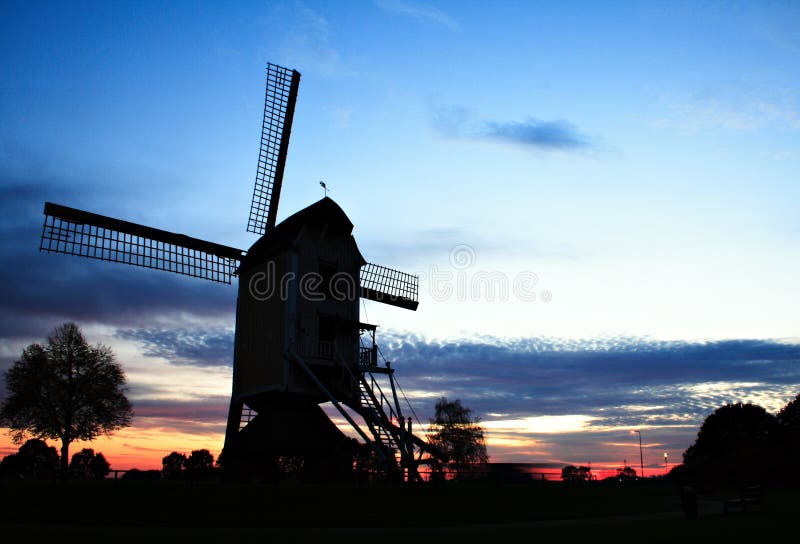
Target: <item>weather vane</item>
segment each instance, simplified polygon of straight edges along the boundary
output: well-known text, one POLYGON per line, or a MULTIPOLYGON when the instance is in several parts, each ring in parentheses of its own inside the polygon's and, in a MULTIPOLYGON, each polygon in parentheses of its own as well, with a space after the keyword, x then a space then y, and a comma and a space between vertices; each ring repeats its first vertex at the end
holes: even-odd
POLYGON ((319 181, 320 186, 322 187, 324 191, 325 197, 327 197, 328 190, 326 185, 323 181, 319 181))

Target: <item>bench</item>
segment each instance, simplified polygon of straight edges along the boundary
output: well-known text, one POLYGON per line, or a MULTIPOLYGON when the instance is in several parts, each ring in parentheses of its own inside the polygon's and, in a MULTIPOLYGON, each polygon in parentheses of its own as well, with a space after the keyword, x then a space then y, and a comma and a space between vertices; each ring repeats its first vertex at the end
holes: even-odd
POLYGON ((739 510, 743 512, 757 508, 763 510, 764 502, 764 492, 762 486, 759 485, 755 486, 749 486, 745 487, 740 490, 739 496, 732 498, 726 499, 723 504, 723 512, 726 514, 733 510, 739 510))

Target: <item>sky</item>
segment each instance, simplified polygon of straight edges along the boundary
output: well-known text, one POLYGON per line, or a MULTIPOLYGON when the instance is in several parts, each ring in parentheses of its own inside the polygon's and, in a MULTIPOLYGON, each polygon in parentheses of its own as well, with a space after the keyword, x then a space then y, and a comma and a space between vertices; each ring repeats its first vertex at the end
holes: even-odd
MULTIPOLYGON (((361 320, 379 324, 378 341, 423 424, 439 397, 458 398, 484 421, 492 461, 603 466, 637 465, 639 430, 648 473, 680 460, 706 415, 726 402, 757 402, 774 413, 800 392, 800 289, 800 183, 800 6, 788 2, 435 2, 365 0, 360 2, 92 3, 2 2, 0 9, 0 229, 0 371, 8 368, 30 342, 41 342, 66 319, 78 322, 90 340, 111 346, 126 371, 135 414, 134 426, 89 444, 109 457, 113 468, 156 468, 169 451, 220 450, 230 392, 235 286, 37 251, 45 200, 245 249, 257 240, 245 230, 256 170, 267 61, 294 68, 302 75, 278 216, 281 220, 322 197, 321 180, 353 221, 355 238, 367 260, 420 275, 420 307, 414 312, 366 301, 361 320)), ((3 432, 0 455, 17 450, 3 432)))

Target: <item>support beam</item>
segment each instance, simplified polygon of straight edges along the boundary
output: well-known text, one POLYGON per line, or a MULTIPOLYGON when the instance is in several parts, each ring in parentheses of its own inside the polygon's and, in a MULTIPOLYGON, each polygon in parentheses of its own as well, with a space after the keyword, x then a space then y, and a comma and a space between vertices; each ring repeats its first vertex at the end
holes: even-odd
POLYGON ((371 440, 367 436, 364 432, 344 409, 334 396, 328 390, 309 367, 301 357, 289 348, 285 353, 285 357, 298 365, 315 384, 340 413, 364 440, 372 446, 374 451, 377 453, 384 463, 388 463, 385 453, 371 440))

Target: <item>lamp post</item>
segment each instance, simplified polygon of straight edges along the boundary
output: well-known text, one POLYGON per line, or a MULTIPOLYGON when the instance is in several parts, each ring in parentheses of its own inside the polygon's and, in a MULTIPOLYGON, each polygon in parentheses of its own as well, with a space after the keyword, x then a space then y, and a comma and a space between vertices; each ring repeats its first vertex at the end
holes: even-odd
POLYGON ((637 433, 639 436, 640 461, 640 470, 641 478, 644 478, 643 457, 641 431, 637 430, 632 430, 631 433, 637 433))
POLYGON ((664 455, 665 471, 665 475, 668 474, 668 452, 665 452, 664 455))

